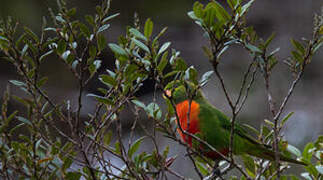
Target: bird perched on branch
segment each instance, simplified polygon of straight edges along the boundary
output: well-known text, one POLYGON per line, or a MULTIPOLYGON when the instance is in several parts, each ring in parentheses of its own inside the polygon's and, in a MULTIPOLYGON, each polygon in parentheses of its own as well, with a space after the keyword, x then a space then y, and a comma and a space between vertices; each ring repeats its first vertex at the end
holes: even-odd
MULTIPOLYGON (((186 90, 191 87, 182 85, 172 91, 168 90, 166 92, 167 96, 171 98, 176 105, 176 110, 179 126, 177 130, 182 140, 190 146, 209 158, 216 160, 221 159, 222 155, 227 156, 229 152, 231 132, 231 122, 228 117, 214 106, 209 103, 200 90, 196 90, 194 94, 192 89, 186 90), (198 141, 188 134, 194 135, 202 140, 217 150, 213 152, 208 146, 198 141), (188 92, 191 92, 193 98, 188 98, 188 92)), ((256 157, 273 161, 275 160, 275 153, 270 146, 263 144, 250 136, 246 130, 239 124, 235 122, 232 153, 236 155, 248 154, 256 157)), ((308 165, 305 163, 285 156, 281 153, 279 153, 280 160, 302 165, 308 165)))

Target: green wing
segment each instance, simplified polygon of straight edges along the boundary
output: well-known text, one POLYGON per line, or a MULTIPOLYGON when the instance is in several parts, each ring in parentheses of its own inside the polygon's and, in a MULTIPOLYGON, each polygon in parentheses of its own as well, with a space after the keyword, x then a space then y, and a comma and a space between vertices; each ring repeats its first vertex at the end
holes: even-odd
MULTIPOLYGON (((271 148, 271 146, 264 144, 252 137, 248 132, 239 122, 235 122, 235 124, 234 133, 243 138, 247 140, 253 144, 259 145, 260 144, 268 148, 271 148)), ((226 119, 228 120, 224 120, 220 122, 222 128, 227 129, 229 131, 231 131, 231 123, 229 119, 227 117, 226 119)), ((223 116, 226 116, 223 114, 222 112, 223 116)))

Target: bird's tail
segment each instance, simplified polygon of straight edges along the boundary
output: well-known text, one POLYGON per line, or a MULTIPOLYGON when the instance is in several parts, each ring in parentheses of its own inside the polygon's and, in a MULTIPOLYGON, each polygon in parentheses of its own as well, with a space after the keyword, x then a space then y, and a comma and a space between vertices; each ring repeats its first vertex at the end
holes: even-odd
MULTIPOLYGON (((273 150, 269 149, 268 148, 263 146, 263 147, 259 148, 261 149, 255 148, 247 154, 249 154, 253 156, 260 157, 258 158, 266 159, 271 161, 275 161, 275 152, 273 150)), ((280 153, 279 154, 280 160, 283 161, 292 163, 306 166, 308 165, 307 163, 299 161, 295 159, 287 157, 284 155, 280 153)))

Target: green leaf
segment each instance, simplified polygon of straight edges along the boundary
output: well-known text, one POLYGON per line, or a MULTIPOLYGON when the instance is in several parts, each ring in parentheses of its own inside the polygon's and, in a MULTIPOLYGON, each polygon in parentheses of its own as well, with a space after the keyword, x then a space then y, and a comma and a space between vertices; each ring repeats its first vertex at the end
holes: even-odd
POLYGON ((194 20, 199 22, 200 21, 202 20, 198 18, 193 11, 189 11, 187 14, 190 18, 194 20))
POLYGON ((289 144, 287 146, 287 150, 298 157, 302 156, 301 155, 301 154, 300 150, 293 146, 289 144))
POLYGON ((185 79, 188 80, 189 80, 195 84, 199 83, 197 81, 197 73, 196 69, 192 66, 188 68, 185 72, 185 79))
POLYGON ((64 52, 61 56, 62 59, 66 61, 71 53, 71 52, 72 51, 68 50, 64 52))
POLYGON ((239 0, 227 0, 227 2, 231 9, 234 10, 237 5, 239 4, 239 0))
POLYGON ((293 175, 290 175, 290 180, 299 180, 299 178, 293 175))
POLYGON ((115 78, 116 76, 116 74, 114 72, 109 70, 110 69, 106 69, 106 70, 111 77, 115 78))
POLYGON ((110 27, 110 24, 106 24, 102 25, 98 30, 97 33, 100 33, 106 30, 110 27))
POLYGON ((147 111, 148 116, 156 119, 160 119, 162 115, 162 113, 159 106, 157 105, 159 104, 154 103, 150 103, 145 109, 146 113, 147 111))
POLYGON ((274 127, 274 123, 266 119, 263 121, 271 127, 274 127))
POLYGON ((85 37, 89 38, 91 36, 91 32, 88 27, 84 24, 83 23, 79 23, 79 27, 81 32, 82 32, 85 37))
POLYGON ((90 57, 94 59, 95 58, 97 54, 97 50, 95 46, 91 45, 89 48, 89 53, 90 57))
POLYGON ((168 28, 166 27, 164 27, 160 32, 154 39, 153 42, 153 46, 155 44, 162 35, 164 35, 168 28))
POLYGON ((137 139, 131 146, 128 151, 128 157, 130 157, 130 159, 133 155, 139 148, 141 144, 145 137, 140 137, 142 138, 137 139))
POLYGON ((79 172, 68 172, 64 178, 64 179, 69 180, 79 180, 81 178, 82 174, 79 172))
POLYGON ((164 78, 168 78, 172 76, 176 75, 181 72, 176 70, 174 71, 172 71, 168 73, 164 76, 164 78))
POLYGON ((160 62, 159 63, 157 67, 157 71, 160 73, 162 73, 164 69, 167 65, 168 61, 167 56, 168 56, 168 52, 166 51, 163 55, 160 62))
POLYGON ((65 171, 72 165, 73 161, 71 158, 67 157, 64 158, 66 159, 64 159, 62 167, 63 171, 65 171))
POLYGON ((195 163, 200 172, 205 176, 208 175, 208 171, 206 167, 204 167, 204 164, 200 162, 197 162, 195 163))
POLYGON ((275 55, 278 51, 279 53, 280 48, 279 47, 277 48, 270 53, 269 56, 269 57, 275 55))
POLYGON ((132 40, 139 48, 144 50, 145 51, 150 54, 150 50, 149 49, 145 44, 140 41, 136 40, 138 39, 132 38, 132 40))
POLYGON ((313 164, 310 164, 305 167, 305 168, 307 171, 308 172, 313 176, 316 177, 320 174, 319 173, 313 164))
MULTIPOLYGON (((38 51, 35 45, 37 44, 30 42, 32 41, 25 41, 26 45, 25 46, 24 48, 28 48, 26 46, 28 46, 28 47, 32 52, 34 55, 38 54, 38 51)), ((22 49, 25 51, 23 55, 25 55, 25 54, 27 50, 28 49, 22 49)))
POLYGON ((254 160, 248 155, 242 155, 242 157, 245 167, 247 170, 248 175, 252 177, 253 178, 255 178, 255 174, 256 172, 254 160))
POLYGON ((73 54, 69 54, 66 60, 67 63, 70 64, 74 61, 74 63, 73 62, 72 66, 75 70, 75 66, 73 66, 78 64, 78 61, 79 60, 75 60, 75 55, 73 54), (75 63, 77 63, 77 64, 73 64, 75 63))
POLYGON ((115 144, 115 153, 120 154, 121 154, 121 146, 120 141, 117 141, 115 144))
POLYGON ((297 41, 293 39, 291 39, 291 42, 294 47, 294 48, 298 50, 298 53, 299 51, 301 55, 304 55, 306 50, 305 49, 302 45, 300 45, 302 44, 297 41))
POLYGON ((21 87, 26 87, 26 84, 23 82, 16 80, 9 80, 9 82, 16 86, 21 87))
POLYGON ((251 6, 255 0, 250 0, 249 2, 242 6, 240 14, 241 16, 244 15, 251 6))
POLYGON ((289 114, 285 116, 282 120, 281 125, 284 125, 287 121, 294 113, 295 112, 290 112, 289 114))
POLYGON ((27 27, 24 27, 25 32, 36 42, 38 43, 40 41, 38 37, 32 30, 27 27))
POLYGON ((120 13, 116 13, 116 14, 111 15, 103 19, 102 24, 103 22, 103 24, 112 19, 120 15, 120 13))
POLYGON ((174 81, 170 81, 165 87, 165 90, 172 90, 178 85, 182 84, 183 83, 179 80, 172 80, 174 81))
POLYGON ((316 165, 315 167, 318 172, 322 175, 323 175, 323 165, 316 165))
POLYGON ((264 125, 261 125, 260 131, 260 135, 263 136, 267 136, 270 132, 269 128, 264 125))
POLYGON ((17 116, 17 120, 18 120, 28 125, 32 126, 32 125, 31 121, 23 117, 19 116, 17 116))
POLYGON ((41 62, 48 56, 53 53, 53 50, 51 50, 47 52, 40 57, 39 60, 41 62))
POLYGON ((202 75, 201 81, 200 79, 199 83, 202 87, 203 86, 208 82, 211 76, 214 72, 215 71, 209 71, 205 73, 202 75))
POLYGON ((248 124, 241 124, 243 128, 249 129, 248 130, 253 132, 254 133, 258 136, 260 135, 258 134, 260 134, 258 130, 252 126, 248 124))
POLYGON ((264 44, 264 47, 267 48, 268 46, 272 41, 274 39, 276 35, 275 33, 272 33, 270 37, 268 38, 264 44))
POLYGON ((135 104, 135 105, 144 109, 146 109, 146 108, 145 104, 140 101, 136 100, 131 100, 131 102, 135 104))
POLYGON ((7 122, 10 122, 15 116, 16 118, 16 114, 19 112, 17 111, 15 111, 11 114, 10 115, 7 119, 7 122))
POLYGON ((165 43, 164 43, 161 47, 158 52, 158 55, 162 54, 163 52, 167 50, 167 49, 171 44, 171 42, 167 42, 165 43))
POLYGON ((73 144, 70 142, 66 142, 62 148, 61 150, 64 152, 66 152, 72 149, 73 148, 73 144))
POLYGON ((316 158, 320 160, 323 160, 323 150, 319 150, 321 151, 317 151, 315 154, 316 158))
POLYGON ((95 26, 95 22, 93 16, 89 15, 85 15, 85 18, 88 23, 93 26, 95 26))
MULTIPOLYGON (((237 177, 233 175, 231 176, 230 176, 229 180, 239 180, 238 177, 237 177)), ((243 176, 241 176, 240 180, 245 180, 245 177, 243 176)))
POLYGON ((145 41, 146 43, 147 39, 141 32, 140 32, 136 29, 135 28, 131 28, 130 30, 129 28, 129 32, 137 38, 145 41))
POLYGON ((295 60, 300 63, 302 63, 304 60, 301 54, 300 55, 297 51, 293 51, 291 52, 294 58, 294 60, 295 60))
POLYGON ((314 147, 314 144, 310 142, 310 143, 307 144, 304 149, 302 155, 302 160, 303 160, 308 163, 310 163, 312 156, 312 152, 311 152, 314 147))
POLYGON ((60 22, 61 23, 65 23, 66 22, 63 18, 62 16, 56 16, 56 20, 60 22))
POLYGON ((251 44, 246 44, 245 46, 251 51, 255 53, 262 53, 262 50, 261 50, 257 47, 251 44))
MULTIPOLYGON (((323 40, 322 42, 315 44, 313 49, 312 52, 315 53, 319 48, 320 50, 320 48, 323 44, 323 40)), ((322 27, 322 29, 323 29, 323 28, 322 27)))
POLYGON ((144 30, 144 35, 148 40, 152 34, 153 30, 153 23, 150 18, 148 18, 145 23, 144 30))
POLYGON ((163 157, 166 158, 167 158, 167 157, 169 153, 169 148, 170 150, 169 146, 166 146, 163 152, 163 157))
POLYGON ((30 105, 30 102, 26 100, 23 98, 13 95, 11 96, 18 102, 27 107, 30 105))
POLYGON ((99 80, 106 85, 110 87, 112 86, 113 87, 117 85, 117 83, 115 79, 113 77, 103 74, 102 76, 101 74, 99 80))
POLYGON ((96 60, 93 62, 93 66, 94 65, 96 70, 100 68, 101 66, 102 61, 100 60, 96 60))
POLYGON ((57 45, 56 51, 59 55, 63 54, 66 50, 67 46, 64 40, 60 40, 57 45))
POLYGON ((109 146, 111 141, 112 137, 113 134, 111 130, 106 133, 105 134, 103 138, 104 145, 109 146))
POLYGON ((187 65, 185 61, 181 58, 177 58, 175 64, 176 62, 175 66, 175 70, 181 71, 185 71, 187 69, 187 65))
POLYGON ((74 49, 78 48, 77 47, 77 42, 72 42, 71 44, 70 42, 70 47, 74 49))
POLYGON ((42 77, 37 83, 37 85, 36 83, 37 87, 41 87, 48 81, 48 77, 42 77))
POLYGON ((90 72, 90 76, 92 77, 97 71, 101 66, 101 60, 96 60, 94 61, 93 62, 93 63, 89 65, 88 69, 90 72))
POLYGON ((203 20, 207 26, 207 27, 211 27, 215 25, 215 22, 217 15, 216 16, 217 12, 213 5, 215 3, 209 3, 205 8, 205 14, 203 18, 203 20))
POLYGON ((37 151, 40 149, 38 148, 42 146, 40 146, 42 142, 42 139, 40 139, 36 142, 35 147, 36 151, 37 151))
POLYGON ((45 31, 51 31, 56 32, 57 30, 57 29, 52 27, 48 27, 43 30, 45 31))
POLYGON ((98 46, 98 50, 101 52, 106 46, 107 44, 105 36, 103 34, 99 34, 97 38, 98 38, 97 41, 98 46))
POLYGON ((214 7, 216 11, 216 16, 219 21, 227 22, 228 21, 232 18, 231 17, 228 13, 217 1, 213 1, 212 4, 213 8, 214 7))
POLYGON ((200 18, 202 18, 204 13, 203 10, 203 4, 199 3, 201 2, 196 1, 193 6, 193 10, 195 17, 200 18))
POLYGON ((240 180, 246 180, 248 179, 244 176, 242 176, 241 175, 240 180))
POLYGON ((128 57, 128 54, 127 53, 123 48, 116 44, 110 43, 109 46, 112 51, 116 54, 128 57))
POLYGON ((125 75, 127 78, 132 77, 136 75, 137 75, 138 66, 134 65, 135 64, 131 64, 127 66, 126 67, 124 71, 125 75))
POLYGON ((279 180, 288 180, 288 177, 286 175, 282 175, 279 180))
POLYGON ((3 40, 8 42, 10 41, 6 38, 2 36, 0 36, 0 40, 3 40))

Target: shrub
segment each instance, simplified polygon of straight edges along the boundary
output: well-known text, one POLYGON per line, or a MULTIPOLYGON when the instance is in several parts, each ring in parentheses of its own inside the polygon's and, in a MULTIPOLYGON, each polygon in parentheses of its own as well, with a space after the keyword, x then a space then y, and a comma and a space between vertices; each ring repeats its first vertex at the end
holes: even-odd
MULTIPOLYGON (((225 175, 233 169, 238 169, 240 179, 300 179, 293 175, 287 175, 283 172, 289 168, 288 164, 279 161, 279 151, 288 156, 297 156, 299 160, 308 164, 301 175, 307 179, 321 179, 323 172, 323 137, 321 136, 314 142, 309 142, 302 151, 284 141, 281 130, 292 113, 282 118, 287 103, 315 53, 323 43, 323 15, 315 15, 313 34, 311 38, 300 41, 291 40, 293 47, 290 58, 286 62, 294 78, 286 95, 279 104, 275 104, 271 92, 272 88, 270 78, 278 62, 276 55, 279 49, 270 50, 269 46, 274 38, 274 34, 265 40, 259 38, 253 28, 247 25, 245 16, 255 1, 227 0, 228 8, 224 8, 216 1, 211 1, 204 5, 195 1, 192 11, 188 12, 188 16, 203 30, 210 45, 202 47, 214 70, 205 73, 199 80, 197 69, 188 66, 175 49, 170 50, 171 42, 161 43, 159 39, 165 34, 167 28, 162 28, 154 37, 152 31, 157 32, 151 19, 145 21, 144 27, 141 31, 136 17, 134 27, 128 27, 125 35, 120 37, 118 43, 107 43, 103 32, 109 29, 111 19, 116 18, 119 14, 110 14, 110 0, 104 0, 96 9, 96 15, 85 15, 85 23, 75 17, 76 8, 68 9, 64 0, 58 0, 59 9, 57 14, 50 10, 53 23, 49 26, 45 17, 39 36, 26 26, 21 34, 19 24, 9 18, 0 23, 0 48, 3 54, 2 58, 10 62, 16 69, 20 80, 10 80, 10 84, 18 87, 26 94, 22 96, 11 95, 9 86, 4 94, 0 119, 0 147, 1 167, 0 176, 5 179, 27 178, 33 179, 165 179, 169 175, 182 179, 187 178, 170 168, 176 157, 168 155, 170 146, 162 150, 156 140, 158 132, 187 148, 187 153, 196 172, 201 179, 224 178, 238 179, 234 176, 225 175), (261 74, 264 80, 266 93, 272 117, 258 130, 248 125, 244 127, 256 135, 259 141, 264 144, 271 145, 276 153, 276 161, 270 162, 243 154, 241 163, 230 153, 222 162, 214 161, 205 157, 180 139, 176 131, 178 116, 175 116, 175 106, 174 99, 166 94, 166 90, 172 90, 179 84, 191 86, 196 90, 207 84, 211 75, 217 77, 231 109, 231 125, 234 125, 241 109, 243 108, 253 84, 256 73, 261 74), (78 83, 78 100, 73 104, 67 99, 59 103, 45 91, 44 87, 48 80, 46 74, 40 73, 43 63, 51 56, 55 56, 58 61, 62 61, 78 83), (242 80, 238 98, 233 99, 230 94, 223 78, 224 73, 220 73, 222 56, 233 45, 242 46, 250 55, 251 59, 242 80), (86 95, 97 100, 95 111, 91 113, 85 118, 81 117, 81 111, 85 102, 83 98, 84 90, 92 79, 97 77, 106 87, 98 89, 99 93, 86 95), (151 79, 154 83, 154 97, 148 105, 139 100, 136 94, 145 81, 151 79), (120 116, 127 107, 134 113, 130 135, 129 142, 122 137, 124 129, 120 116), (98 74, 104 51, 108 47, 115 55, 115 69, 106 69, 106 73, 98 74), (11 98, 25 106, 23 111, 7 110, 11 98), (139 123, 141 111, 145 113, 153 126, 149 129, 139 123), (165 98, 167 109, 163 109, 155 100, 160 91, 165 98), (139 151, 142 142, 151 143, 154 147, 152 151, 139 151), (134 131, 138 126, 145 135, 134 140, 134 131), (122 168, 112 162, 112 157, 122 161, 122 168)), ((207 143, 196 135, 182 132, 188 134, 201 143, 207 143)), ((230 128, 230 135, 233 139, 234 129, 230 128)), ((187 92, 190 98, 192 92, 187 92)), ((230 142, 230 151, 233 148, 230 142)))

